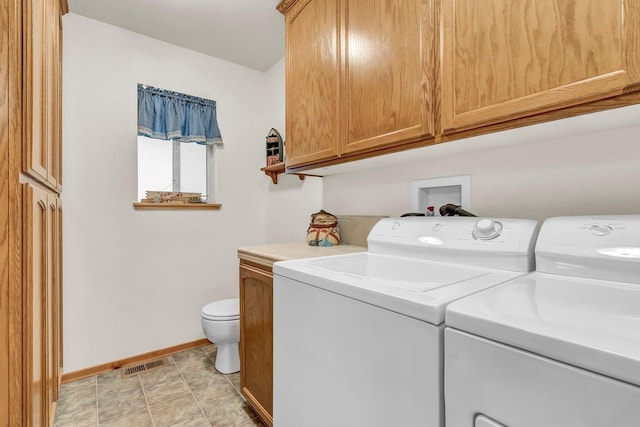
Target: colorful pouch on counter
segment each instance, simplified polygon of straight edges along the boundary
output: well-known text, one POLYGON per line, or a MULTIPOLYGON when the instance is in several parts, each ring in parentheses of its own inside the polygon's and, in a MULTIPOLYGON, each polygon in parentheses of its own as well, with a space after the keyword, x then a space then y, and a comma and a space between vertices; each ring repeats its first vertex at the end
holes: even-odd
POLYGON ((340 236, 337 217, 322 210, 317 213, 311 215, 311 221, 307 233, 307 241, 310 246, 331 246, 338 245, 340 241, 340 236))

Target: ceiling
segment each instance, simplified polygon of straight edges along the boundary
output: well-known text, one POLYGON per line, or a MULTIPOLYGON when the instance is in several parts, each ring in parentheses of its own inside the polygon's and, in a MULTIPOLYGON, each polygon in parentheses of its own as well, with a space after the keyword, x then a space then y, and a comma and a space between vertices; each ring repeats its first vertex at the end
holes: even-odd
POLYGON ((70 12, 78 14, 170 43, 260 71, 265 71, 284 56, 284 18, 275 8, 281 0, 85 0, 68 0, 70 12))

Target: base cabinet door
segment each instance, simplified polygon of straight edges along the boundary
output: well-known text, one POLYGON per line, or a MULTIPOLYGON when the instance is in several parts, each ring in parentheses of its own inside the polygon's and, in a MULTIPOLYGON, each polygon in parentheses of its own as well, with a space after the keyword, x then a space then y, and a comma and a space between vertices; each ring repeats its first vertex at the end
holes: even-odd
POLYGON ((48 277, 49 233, 48 193, 26 183, 23 188, 24 212, 25 216, 24 233, 24 293, 25 297, 24 312, 24 332, 25 374, 25 424, 32 427, 49 425, 48 414, 49 409, 48 400, 48 376, 50 375, 47 357, 47 349, 50 345, 47 341, 48 324, 47 319, 48 277))
POLYGON ((23 351, 26 363, 24 367, 25 391, 25 425, 37 427, 52 424, 59 386, 61 358, 59 351, 61 342, 60 280, 61 246, 59 199, 55 194, 30 184, 23 184, 24 235, 23 246, 23 286, 25 299, 23 316, 23 351))
POLYGON ((240 266, 240 328, 241 390, 250 405, 267 425, 273 426, 273 313, 273 275, 271 271, 261 267, 241 261, 240 266))
POLYGON ((490 2, 471 0, 443 0, 441 4, 442 12, 441 94, 443 131, 447 133, 497 123, 617 95, 636 89, 640 79, 640 0, 495 0, 490 2))

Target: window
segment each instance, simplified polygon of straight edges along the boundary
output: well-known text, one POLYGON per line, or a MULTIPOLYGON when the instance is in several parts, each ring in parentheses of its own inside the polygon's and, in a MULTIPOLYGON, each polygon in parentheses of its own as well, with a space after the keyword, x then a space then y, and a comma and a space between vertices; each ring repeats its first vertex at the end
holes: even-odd
POLYGON ((200 195, 203 197, 193 197, 190 201, 211 203, 215 200, 214 189, 214 165, 215 145, 223 143, 217 122, 215 101, 138 84, 138 199, 146 203, 161 203, 167 201, 176 201, 175 197, 184 196, 183 202, 190 196, 200 195), (177 194, 175 193, 196 193, 193 195, 177 194))
POLYGON ((138 135, 138 200, 146 199, 146 191, 198 192, 202 194, 208 203, 212 203, 214 199, 213 190, 213 160, 215 149, 215 145, 202 145, 191 143, 183 143, 173 140, 160 140, 138 135))

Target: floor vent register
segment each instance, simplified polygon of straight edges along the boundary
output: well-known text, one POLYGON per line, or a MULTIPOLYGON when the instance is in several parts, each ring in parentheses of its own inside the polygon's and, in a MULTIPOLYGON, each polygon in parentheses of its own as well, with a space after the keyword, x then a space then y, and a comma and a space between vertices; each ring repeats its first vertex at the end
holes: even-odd
POLYGON ((124 378, 134 376, 155 369, 165 366, 168 366, 171 362, 167 358, 163 358, 146 362, 139 364, 128 366, 123 366, 121 369, 121 377, 124 378))

